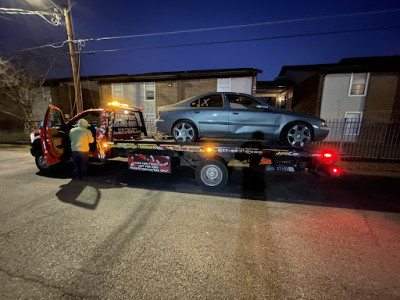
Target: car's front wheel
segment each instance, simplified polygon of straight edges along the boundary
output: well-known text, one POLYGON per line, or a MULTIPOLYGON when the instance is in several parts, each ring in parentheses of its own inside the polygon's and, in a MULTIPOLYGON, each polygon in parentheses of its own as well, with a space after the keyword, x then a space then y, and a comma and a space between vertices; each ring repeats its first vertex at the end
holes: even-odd
POLYGON ((307 125, 303 123, 292 123, 283 130, 281 137, 281 141, 286 145, 291 146, 297 148, 301 148, 305 146, 312 141, 312 135, 311 128, 307 125))
POLYGON ((51 165, 48 165, 44 156, 43 153, 40 152, 35 155, 35 162, 38 169, 44 173, 49 173, 51 170, 51 165))
POLYGON ((176 124, 175 124, 172 130, 172 134, 174 138, 177 142, 192 142, 196 140, 197 138, 197 132, 195 126, 191 123, 187 121, 180 121, 176 124))

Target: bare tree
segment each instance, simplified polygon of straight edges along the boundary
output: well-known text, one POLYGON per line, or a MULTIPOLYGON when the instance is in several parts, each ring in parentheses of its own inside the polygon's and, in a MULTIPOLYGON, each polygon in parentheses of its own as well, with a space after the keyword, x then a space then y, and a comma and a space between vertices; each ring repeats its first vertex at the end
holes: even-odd
POLYGON ((33 128, 32 120, 33 122, 32 104, 35 98, 41 90, 37 89, 40 88, 42 84, 39 80, 33 78, 28 75, 27 71, 17 67, 7 60, 0 57, 0 115, 4 115, 1 117, 8 117, 18 121, 23 125, 24 133, 29 133, 33 128))

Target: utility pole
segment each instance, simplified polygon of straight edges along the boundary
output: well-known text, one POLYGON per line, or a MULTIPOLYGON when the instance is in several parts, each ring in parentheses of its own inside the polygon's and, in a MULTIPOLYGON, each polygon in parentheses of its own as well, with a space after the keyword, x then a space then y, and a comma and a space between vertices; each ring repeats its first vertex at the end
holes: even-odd
POLYGON ((76 53, 76 49, 74 41, 74 35, 72 26, 71 15, 71 7, 68 0, 68 7, 63 9, 63 10, 67 32, 69 47, 72 68, 74 85, 75 95, 75 99, 77 114, 83 111, 82 91, 81 90, 80 76, 78 60, 78 53, 76 53))

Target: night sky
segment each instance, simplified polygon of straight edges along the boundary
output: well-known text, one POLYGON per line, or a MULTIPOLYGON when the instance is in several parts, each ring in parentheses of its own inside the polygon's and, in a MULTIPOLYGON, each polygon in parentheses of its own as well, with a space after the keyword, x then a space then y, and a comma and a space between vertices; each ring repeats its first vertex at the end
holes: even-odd
MULTIPOLYGON (((341 58, 392 55, 400 55, 400 4, 399 0, 373 1, 364 0, 340 1, 238 1, 234 0, 224 1, 160 1, 80 0, 73 2, 72 15, 76 39, 84 39, 160 33, 165 34, 131 38, 96 41, 86 41, 81 50, 81 75, 137 74, 155 72, 232 68, 256 68, 263 71, 259 76, 259 80, 274 80, 283 65, 337 63, 341 58), (253 24, 268 23, 264 25, 217 29, 223 27, 253 24), (123 49, 115 52, 99 52, 97 51, 123 49), (214 28, 205 32, 192 30, 214 28), (317 18, 340 15, 342 16, 317 19, 317 18), (176 31, 192 31, 180 33, 169 33, 176 31), (380 29, 376 30, 358 31, 365 29, 380 29), (359 14, 373 11, 373 14, 359 14)), ((27 61, 26 65, 38 65, 42 70, 50 70, 48 77, 72 77, 67 45, 58 49, 48 47, 26 51, 18 50, 66 41, 66 29, 62 26, 54 27, 35 15, 10 15, 0 14, 0 55, 9 58, 22 58, 27 61)), ((46 0, 0 0, 0 7, 52 11, 50 2, 46 0)), ((58 5, 64 0, 55 1, 58 5)))

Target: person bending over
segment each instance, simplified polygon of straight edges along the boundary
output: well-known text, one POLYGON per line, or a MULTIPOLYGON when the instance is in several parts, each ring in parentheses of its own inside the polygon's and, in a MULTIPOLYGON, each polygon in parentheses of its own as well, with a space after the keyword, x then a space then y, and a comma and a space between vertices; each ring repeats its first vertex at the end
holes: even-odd
POLYGON ((82 179, 86 178, 87 174, 87 166, 89 155, 89 144, 94 142, 94 138, 91 132, 87 127, 89 126, 88 122, 84 119, 79 119, 77 127, 70 130, 69 135, 71 143, 72 156, 74 164, 74 179, 82 179))

